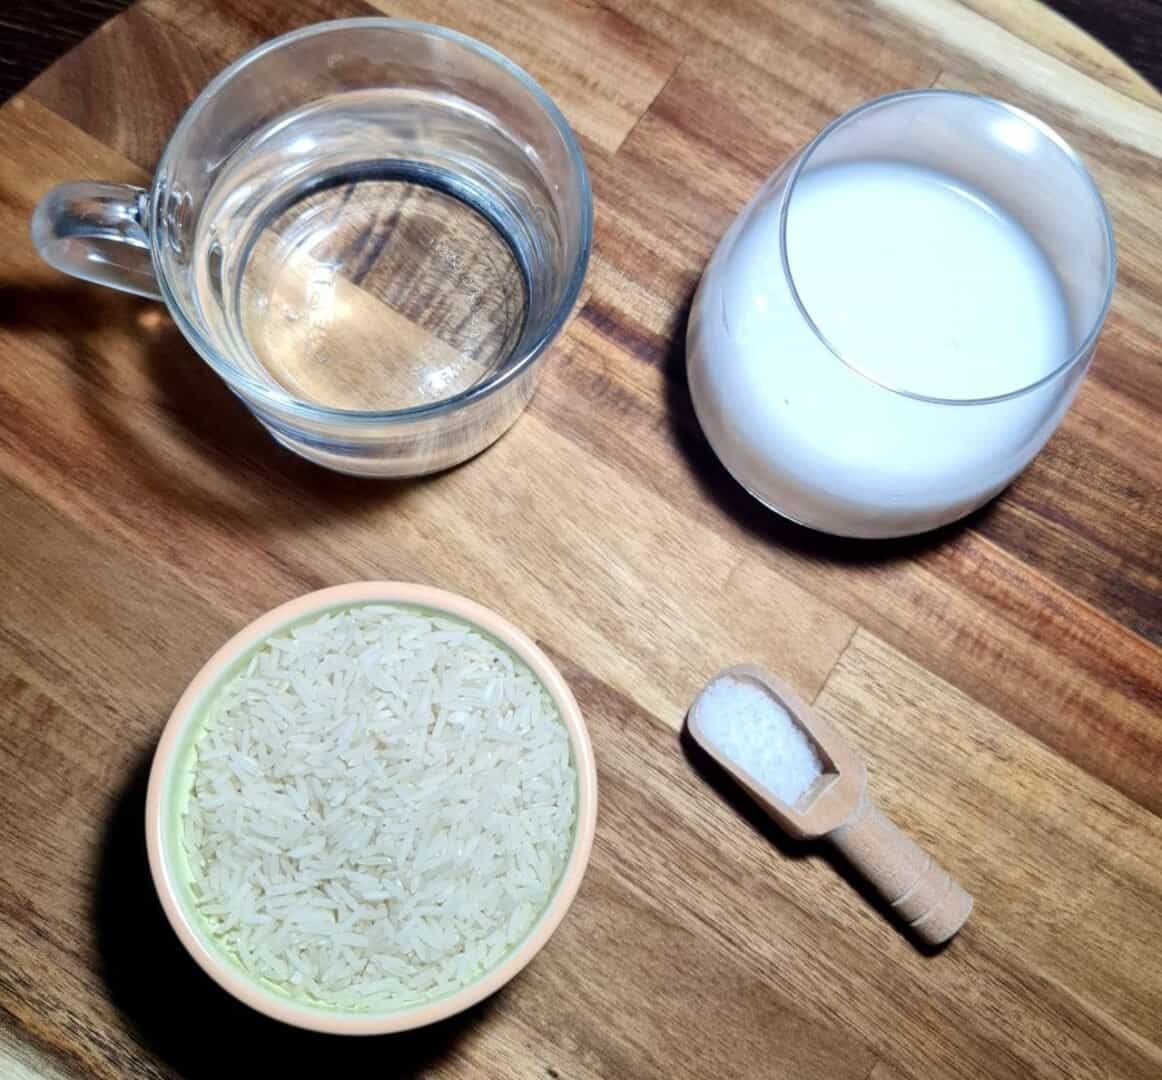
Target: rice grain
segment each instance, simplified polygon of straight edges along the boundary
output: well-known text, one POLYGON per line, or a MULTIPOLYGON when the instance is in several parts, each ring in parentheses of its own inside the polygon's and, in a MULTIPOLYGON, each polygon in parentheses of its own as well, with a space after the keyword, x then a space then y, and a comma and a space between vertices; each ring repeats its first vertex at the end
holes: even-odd
POLYGON ((360 1010, 400 1008, 443 996, 477 979, 525 937, 551 897, 569 855, 574 825, 577 781, 567 730, 550 696, 528 666, 479 630, 452 617, 403 606, 370 604, 333 611, 267 639, 210 704, 194 748, 193 781, 182 819, 182 838, 192 876, 191 895, 212 936, 247 970, 287 997, 320 1005, 360 1010))

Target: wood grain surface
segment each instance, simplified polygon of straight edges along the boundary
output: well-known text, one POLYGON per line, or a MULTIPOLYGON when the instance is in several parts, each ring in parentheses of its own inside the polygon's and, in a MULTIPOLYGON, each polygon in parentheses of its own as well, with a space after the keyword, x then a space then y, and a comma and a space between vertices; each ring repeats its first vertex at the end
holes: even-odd
POLYGON ((935 1077, 1158 1077, 1162 1071, 1162 365, 1162 99, 1125 65, 1045 8, 996 0, 763 0, 692 4, 676 0, 383 0, 139 0, 0 109, 0 752, 0 1077, 302 1076, 729 1077, 925 1080, 935 1077), (31 207, 54 182, 83 176, 144 182, 182 110, 220 67, 263 39, 318 18, 375 11, 439 21, 490 42, 525 66, 558 100, 581 139, 595 184, 597 242, 581 309, 554 348, 532 409, 484 456, 439 477, 407 484, 367 483, 325 473, 280 451, 184 343, 159 306, 64 279, 39 262, 26 236, 31 207), (546 949, 509 987, 462 1017, 413 1035, 341 1042, 284 1028, 237 1006, 193 967, 164 922, 146 874, 142 825, 145 769, 164 720, 188 679, 225 637, 262 611, 313 587, 367 577, 418 580, 469 594, 526 627, 557 660, 579 696, 597 752, 602 797, 593 863, 574 908, 546 949), (765 175, 835 114, 883 91, 929 85, 978 89, 1011 100, 1053 123, 1084 157, 1109 202, 1121 248, 1118 293, 1093 369, 1061 430, 1011 489, 964 524, 919 539, 878 545, 833 541, 780 522, 738 490, 705 446, 684 385, 683 319, 702 266, 724 229, 765 175), (918 953, 822 852, 782 841, 678 738, 686 707, 711 672, 746 659, 782 674, 866 755, 877 801, 976 895, 977 911, 950 948, 918 953))
MULTIPOLYGON (((129 7, 133 0, 10 0, 0 15, 0 102, 19 91, 48 65, 105 21, 129 7)), ((1097 39, 1155 86, 1162 86, 1162 0, 1046 0, 1050 6, 1097 39)), ((972 5, 1020 32, 1030 31, 1040 48, 1050 47, 1054 38, 1068 50, 1072 62, 1082 61, 1090 46, 1074 49, 1073 44, 1086 39, 1062 19, 1050 26, 1029 4, 1011 4, 1004 0, 977 0, 972 5)), ((1114 78, 1118 65, 1107 53, 1097 61, 1102 79, 1114 78)))

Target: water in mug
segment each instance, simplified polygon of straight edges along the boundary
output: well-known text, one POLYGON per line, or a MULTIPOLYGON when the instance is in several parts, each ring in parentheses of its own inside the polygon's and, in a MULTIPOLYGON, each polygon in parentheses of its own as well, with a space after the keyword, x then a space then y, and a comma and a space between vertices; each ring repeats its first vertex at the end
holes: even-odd
MULTIPOLYGON (((413 91, 381 90, 335 95, 271 122, 222 167, 199 220, 193 251, 196 302, 218 342, 239 367, 307 402, 343 409, 384 410, 424 405, 465 391, 502 365, 519 341, 528 310, 530 245, 477 160, 520 172, 519 150, 455 99, 413 91)), ((525 183, 537 182, 526 168, 525 183)))

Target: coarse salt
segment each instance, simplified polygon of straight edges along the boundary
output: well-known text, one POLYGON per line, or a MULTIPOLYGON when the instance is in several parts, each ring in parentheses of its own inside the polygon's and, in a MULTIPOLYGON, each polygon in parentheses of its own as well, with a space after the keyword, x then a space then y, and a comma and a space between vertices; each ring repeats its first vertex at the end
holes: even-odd
POLYGON ((787 710, 766 691, 750 681, 726 677, 715 680, 703 693, 698 705, 698 720, 704 739, 714 745, 727 758, 741 768, 782 801, 794 805, 822 772, 822 766, 814 747, 787 710))

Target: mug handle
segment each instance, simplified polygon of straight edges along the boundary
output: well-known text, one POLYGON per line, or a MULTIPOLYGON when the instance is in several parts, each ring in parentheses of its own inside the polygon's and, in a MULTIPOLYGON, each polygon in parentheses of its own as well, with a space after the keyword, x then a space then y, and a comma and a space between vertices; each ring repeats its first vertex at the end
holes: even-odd
POLYGON ((62 184, 49 191, 34 209, 31 225, 32 240, 40 256, 54 268, 78 278, 154 299, 162 299, 153 269, 147 232, 149 193, 143 188, 125 184, 80 181, 62 184))

